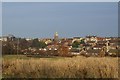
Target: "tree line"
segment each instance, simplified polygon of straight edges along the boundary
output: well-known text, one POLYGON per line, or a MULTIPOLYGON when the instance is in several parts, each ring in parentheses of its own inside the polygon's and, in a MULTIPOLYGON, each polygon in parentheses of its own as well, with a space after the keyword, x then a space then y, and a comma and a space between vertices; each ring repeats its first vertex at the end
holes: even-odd
POLYGON ((22 55, 21 50, 28 49, 29 47, 34 48, 44 48, 48 45, 45 44, 45 42, 37 40, 39 39, 37 38, 30 41, 27 41, 27 40, 23 38, 24 39, 20 38, 18 38, 12 41, 10 40, 3 42, 2 43, 2 52, 3 56, 5 54, 17 54, 17 50, 18 51, 20 55, 21 53, 22 55))

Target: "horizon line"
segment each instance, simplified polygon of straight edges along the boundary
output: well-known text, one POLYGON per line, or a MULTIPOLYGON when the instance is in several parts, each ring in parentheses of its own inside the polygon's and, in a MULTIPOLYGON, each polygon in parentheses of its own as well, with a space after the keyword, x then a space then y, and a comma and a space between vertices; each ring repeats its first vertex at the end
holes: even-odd
MULTIPOLYGON (((102 37, 119 37, 119 35, 117 36, 105 36, 93 35, 88 35, 84 36, 75 36, 69 37, 71 36, 65 37, 59 36, 59 38, 70 38, 79 37, 83 38, 87 36, 91 36, 102 37)), ((1 34, 3 35, 1 36, 0 37, 6 36, 12 35, 13 36, 17 38, 17 37, 20 38, 50 38, 50 39, 54 38, 54 34, 53 37, 27 37, 17 36, 13 34, 3 34, 5 35, 1 34)))

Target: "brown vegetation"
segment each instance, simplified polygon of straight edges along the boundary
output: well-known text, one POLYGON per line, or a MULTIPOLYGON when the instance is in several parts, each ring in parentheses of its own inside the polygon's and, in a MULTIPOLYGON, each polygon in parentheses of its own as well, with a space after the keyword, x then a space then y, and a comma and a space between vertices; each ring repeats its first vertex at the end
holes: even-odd
POLYGON ((118 58, 104 57, 90 57, 88 58, 80 56, 76 56, 78 57, 68 58, 42 58, 34 59, 36 58, 26 59, 4 59, 3 62, 3 77, 8 78, 118 78, 118 58))

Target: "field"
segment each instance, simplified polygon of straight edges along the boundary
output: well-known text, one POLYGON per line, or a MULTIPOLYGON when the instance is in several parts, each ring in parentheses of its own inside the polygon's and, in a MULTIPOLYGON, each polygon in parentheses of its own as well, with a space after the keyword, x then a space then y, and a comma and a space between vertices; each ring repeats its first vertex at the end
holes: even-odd
POLYGON ((61 57, 45 58, 34 58, 28 57, 21 55, 16 56, 10 55, 6 55, 8 56, 3 56, 3 77, 6 78, 118 78, 118 58, 116 57, 89 57, 87 58, 82 56, 78 56, 70 58, 61 57))

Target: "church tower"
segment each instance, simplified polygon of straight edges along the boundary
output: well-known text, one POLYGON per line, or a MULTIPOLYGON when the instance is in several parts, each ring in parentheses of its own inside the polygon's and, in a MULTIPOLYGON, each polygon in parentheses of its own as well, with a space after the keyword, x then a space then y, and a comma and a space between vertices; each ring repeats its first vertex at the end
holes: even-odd
POLYGON ((54 35, 54 41, 57 42, 58 42, 58 35, 57 31, 54 35))

